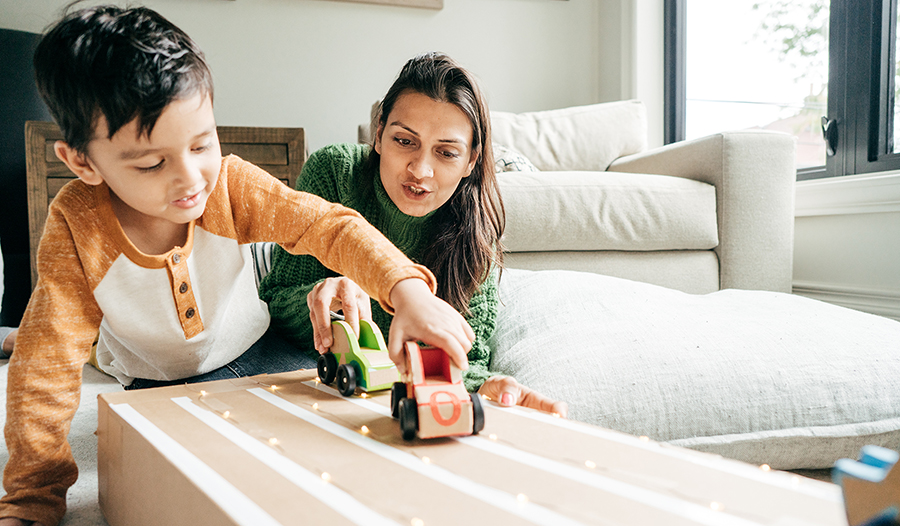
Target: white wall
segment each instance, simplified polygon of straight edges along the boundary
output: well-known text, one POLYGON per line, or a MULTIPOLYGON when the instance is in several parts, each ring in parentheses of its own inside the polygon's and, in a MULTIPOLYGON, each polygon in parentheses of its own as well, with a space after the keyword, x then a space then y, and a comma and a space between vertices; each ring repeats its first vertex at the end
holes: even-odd
MULTIPOLYGON (((157 10, 193 37, 206 52, 216 81, 216 114, 220 125, 305 127, 310 151, 333 142, 356 140, 356 126, 366 120, 372 103, 382 96, 405 61, 421 51, 440 50, 448 53, 479 76, 493 110, 523 112, 614 100, 622 97, 619 74, 621 23, 618 2, 582 0, 445 0, 443 10, 434 10, 320 0, 146 0, 142 3, 157 10)), ((0 0, 0 28, 39 32, 54 19, 68 0, 0 0)))
POLYGON ((813 298, 900 320, 900 173, 862 175, 798 182, 797 187, 794 263, 794 292, 813 298))

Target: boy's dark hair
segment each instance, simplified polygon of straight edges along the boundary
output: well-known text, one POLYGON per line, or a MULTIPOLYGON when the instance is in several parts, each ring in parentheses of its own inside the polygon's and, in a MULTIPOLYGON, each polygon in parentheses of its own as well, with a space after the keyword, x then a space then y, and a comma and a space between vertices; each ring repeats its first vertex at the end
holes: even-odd
POLYGON ((211 73, 202 52, 189 36, 155 11, 143 7, 125 8, 114 6, 97 6, 71 12, 54 25, 42 38, 36 50, 34 58, 37 86, 52 115, 63 132, 65 142, 78 152, 85 153, 92 138, 97 120, 101 115, 106 119, 109 137, 134 119, 138 119, 139 133, 149 135, 163 110, 173 101, 197 94, 213 96, 213 83, 211 73))

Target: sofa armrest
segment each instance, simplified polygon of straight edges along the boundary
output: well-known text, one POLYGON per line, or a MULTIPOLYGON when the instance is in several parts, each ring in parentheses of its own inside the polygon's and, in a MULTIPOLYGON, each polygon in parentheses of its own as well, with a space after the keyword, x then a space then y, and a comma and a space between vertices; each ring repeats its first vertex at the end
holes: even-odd
POLYGON ((791 292, 794 214, 795 139, 787 134, 762 131, 737 131, 721 133, 694 140, 681 142, 618 159, 610 165, 609 171, 667 175, 697 180, 715 185, 719 243, 715 250, 720 263, 720 288, 752 289, 791 292))

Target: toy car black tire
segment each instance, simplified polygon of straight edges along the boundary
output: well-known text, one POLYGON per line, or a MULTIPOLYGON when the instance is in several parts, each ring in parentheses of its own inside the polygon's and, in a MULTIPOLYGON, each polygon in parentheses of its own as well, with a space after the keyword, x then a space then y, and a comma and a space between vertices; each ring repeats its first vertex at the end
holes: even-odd
POLYGON ((416 435, 418 428, 418 422, 417 405, 415 399, 406 398, 404 397, 398 401, 398 409, 400 424, 403 440, 412 440, 416 435))
POLYGON ((484 427, 484 411, 481 402, 481 397, 477 392, 470 395, 473 411, 473 435, 477 435, 484 427))
POLYGON ((348 397, 353 395, 357 386, 355 369, 350 364, 341 364, 337 370, 337 389, 343 396, 348 397))
POLYGON ((335 379, 337 368, 337 359, 335 355, 329 351, 319 356, 317 362, 317 366, 318 376, 321 382, 329 386, 335 379))
POLYGON ((402 382, 394 382, 391 389, 391 413, 393 418, 399 418, 399 408, 398 410, 399 401, 406 396, 407 392, 406 384, 402 382))

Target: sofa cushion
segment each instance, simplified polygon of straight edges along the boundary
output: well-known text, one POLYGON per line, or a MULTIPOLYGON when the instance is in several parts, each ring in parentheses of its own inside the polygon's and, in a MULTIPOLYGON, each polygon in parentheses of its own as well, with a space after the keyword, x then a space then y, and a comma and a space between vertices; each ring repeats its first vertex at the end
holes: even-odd
POLYGON ((507 269, 500 281, 501 306, 495 332, 488 343, 495 352, 492 367, 551 397, 568 401, 570 418, 674 444, 781 469, 826 468, 842 457, 855 457, 861 446, 869 443, 897 449, 900 440, 900 322, 785 293, 725 289, 708 295, 692 295, 648 284, 592 274, 567 271, 528 271, 507 269))
POLYGON ((606 170, 610 163, 621 156, 639 153, 647 148, 647 127, 645 106, 639 101, 633 100, 571 107, 562 109, 519 114, 491 111, 492 139, 494 143, 514 149, 530 159, 539 170, 606 170))
POLYGON ((710 249, 718 245, 715 189, 712 185, 688 179, 667 176, 605 172, 515 172, 497 174, 507 214, 507 224, 503 240, 506 249, 512 252, 577 250, 613 250, 636 251, 710 249))

